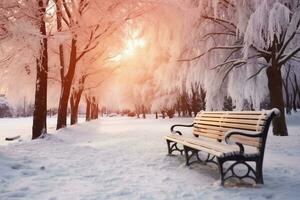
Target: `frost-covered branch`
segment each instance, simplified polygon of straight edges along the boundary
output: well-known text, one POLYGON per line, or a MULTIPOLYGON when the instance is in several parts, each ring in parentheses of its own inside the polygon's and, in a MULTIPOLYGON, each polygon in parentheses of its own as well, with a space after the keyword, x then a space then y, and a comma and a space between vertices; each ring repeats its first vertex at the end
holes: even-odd
POLYGON ((286 55, 281 59, 279 60, 279 64, 282 65, 284 64, 295 55, 300 51, 300 46, 298 46, 298 47, 291 51, 292 52, 287 53, 287 55, 286 55))
POLYGON ((252 79, 260 74, 263 70, 264 69, 265 69, 270 66, 266 65, 264 66, 263 66, 255 73, 246 79, 248 80, 252 79))
POLYGON ((211 36, 220 35, 227 35, 236 37, 236 34, 235 34, 231 32, 210 32, 212 33, 208 33, 203 36, 204 39, 211 36))
POLYGON ((243 48, 243 45, 239 45, 235 46, 219 46, 213 47, 209 49, 205 52, 197 56, 190 58, 186 59, 182 59, 176 60, 180 62, 183 61, 192 61, 198 59, 202 57, 208 53, 212 52, 210 51, 219 50, 233 50, 231 49, 239 50, 243 48))
POLYGON ((205 19, 208 19, 212 21, 226 24, 231 26, 235 29, 237 29, 237 26, 232 22, 224 19, 208 16, 205 15, 201 16, 205 19))
POLYGON ((281 57, 290 43, 294 38, 297 34, 298 29, 300 25, 300 19, 299 19, 296 25, 295 31, 294 31, 288 39, 284 43, 282 47, 279 52, 278 57, 279 58, 281 57))
POLYGON ((244 65, 248 63, 244 61, 245 62, 240 61, 242 62, 237 62, 229 67, 225 73, 222 79, 221 83, 223 84, 230 73, 234 68, 243 66, 244 65))

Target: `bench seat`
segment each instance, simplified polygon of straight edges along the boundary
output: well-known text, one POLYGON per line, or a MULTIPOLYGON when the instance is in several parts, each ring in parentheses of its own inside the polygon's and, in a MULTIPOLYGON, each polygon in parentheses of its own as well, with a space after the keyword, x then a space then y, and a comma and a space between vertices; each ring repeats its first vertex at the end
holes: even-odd
MULTIPOLYGON (((183 136, 172 134, 169 135, 165 136, 166 141, 167 140, 172 141, 185 146, 190 147, 197 150, 206 152, 210 154, 221 158, 230 156, 239 155, 241 154, 238 146, 234 144, 230 145, 223 142, 219 142, 215 140, 211 140, 206 138, 195 138, 184 136, 183 136)), ((241 155, 247 157, 259 156, 259 151, 255 148, 249 146, 245 148, 245 152, 241 155)))

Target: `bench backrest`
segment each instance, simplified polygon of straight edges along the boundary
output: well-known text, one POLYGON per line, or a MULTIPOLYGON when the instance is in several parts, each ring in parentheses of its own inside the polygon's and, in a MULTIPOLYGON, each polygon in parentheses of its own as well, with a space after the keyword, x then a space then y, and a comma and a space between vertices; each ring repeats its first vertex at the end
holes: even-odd
MULTIPOLYGON (((202 111, 198 113, 194 120, 193 134, 201 136, 219 140, 220 141, 224 141, 224 134, 229 130, 235 129, 242 130, 253 131, 253 134, 261 133, 264 129, 267 124, 267 121, 271 114, 275 110, 264 110, 262 111, 222 111, 218 112, 202 111)), ((260 147, 262 143, 262 138, 252 138, 241 136, 233 136, 233 140, 242 144, 255 147, 260 147)))

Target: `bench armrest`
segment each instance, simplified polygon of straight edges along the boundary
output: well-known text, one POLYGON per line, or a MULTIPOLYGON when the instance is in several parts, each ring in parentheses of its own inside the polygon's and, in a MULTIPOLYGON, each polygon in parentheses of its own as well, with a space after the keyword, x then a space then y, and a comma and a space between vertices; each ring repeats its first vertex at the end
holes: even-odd
POLYGON ((176 133, 180 135, 181 135, 183 134, 179 131, 173 129, 176 127, 193 127, 194 125, 194 123, 189 125, 176 124, 171 126, 170 130, 172 134, 176 134, 176 133))
POLYGON ((236 142, 230 141, 230 137, 234 135, 238 135, 248 137, 254 138, 255 137, 261 137, 262 135, 262 133, 259 133, 253 134, 253 132, 249 131, 233 129, 228 131, 225 134, 224 139, 225 137, 225 142, 228 144, 234 144, 238 145, 240 149, 240 153, 243 154, 244 152, 244 148, 243 144, 242 144, 238 142, 236 142))

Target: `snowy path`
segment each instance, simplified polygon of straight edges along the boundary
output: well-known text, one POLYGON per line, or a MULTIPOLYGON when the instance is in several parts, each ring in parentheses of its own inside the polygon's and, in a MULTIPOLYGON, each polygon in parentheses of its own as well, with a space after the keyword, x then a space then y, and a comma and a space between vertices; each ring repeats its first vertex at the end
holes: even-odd
POLYGON ((175 119, 159 120, 151 119, 106 118, 68 128, 43 140, 25 141, 5 146, 0 146, 0 199, 73 199, 198 199, 248 199, 299 199, 300 191, 300 135, 299 126, 289 126, 292 133, 290 137, 280 138, 271 136, 267 142, 267 149, 264 169, 265 185, 252 188, 245 187, 239 188, 223 188, 218 185, 218 172, 215 167, 198 165, 187 168, 184 164, 184 158, 180 156, 166 156, 167 149, 163 136, 168 132, 170 125, 176 122, 189 123, 192 119, 175 119))

